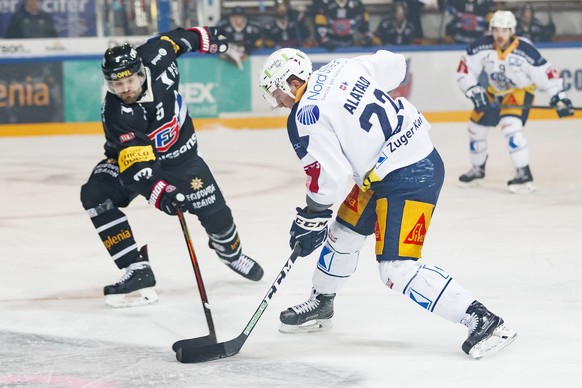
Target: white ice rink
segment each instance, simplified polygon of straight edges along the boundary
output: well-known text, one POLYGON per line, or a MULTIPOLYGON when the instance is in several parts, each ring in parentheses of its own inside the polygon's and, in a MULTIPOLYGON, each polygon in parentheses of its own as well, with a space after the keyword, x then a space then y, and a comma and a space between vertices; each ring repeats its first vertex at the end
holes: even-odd
MULTIPOLYGON (((372 239, 367 240, 356 274, 336 300, 334 329, 321 335, 286 335, 278 333, 279 311, 308 298, 316 254, 297 261, 239 354, 231 358, 199 364, 179 364, 170 347, 175 340, 206 335, 208 331, 188 254, 178 220, 147 206, 141 197, 125 209, 139 244, 148 244, 151 260, 158 282, 159 304, 129 309, 107 309, 104 304, 102 286, 116 281, 122 274, 112 263, 79 201, 79 189, 102 156, 102 136, 0 138, 0 387, 269 387, 407 387, 560 387, 582 387, 582 279, 582 236, 578 223, 582 218, 582 120, 529 121, 526 131, 531 153, 531 166, 538 191, 530 195, 508 194, 505 183, 513 174, 501 131, 491 132, 487 182, 482 189, 460 189, 456 178, 470 168, 465 124, 436 124, 430 133, 446 164, 447 177, 424 248, 424 260, 445 269, 518 333, 517 341, 504 351, 476 362, 460 350, 467 328, 444 321, 383 286, 377 273, 372 239)), ((288 232, 296 207, 304 204, 304 174, 283 130, 254 131, 217 129, 199 132, 200 148, 215 173, 233 211, 246 253, 259 261, 265 269, 264 279, 256 284, 246 281, 224 266, 207 246, 206 237, 195 216, 187 218, 207 291, 219 341, 231 340, 242 331, 289 255, 288 232)))

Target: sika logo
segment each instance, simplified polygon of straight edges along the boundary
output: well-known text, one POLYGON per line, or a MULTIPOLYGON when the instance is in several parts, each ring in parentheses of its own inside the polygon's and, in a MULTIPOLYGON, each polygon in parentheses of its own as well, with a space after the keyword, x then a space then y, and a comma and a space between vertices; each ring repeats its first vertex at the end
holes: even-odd
POLYGON ((404 242, 406 244, 423 245, 427 231, 426 227, 426 223, 424 214, 422 214, 418 220, 415 225, 405 239, 404 242))

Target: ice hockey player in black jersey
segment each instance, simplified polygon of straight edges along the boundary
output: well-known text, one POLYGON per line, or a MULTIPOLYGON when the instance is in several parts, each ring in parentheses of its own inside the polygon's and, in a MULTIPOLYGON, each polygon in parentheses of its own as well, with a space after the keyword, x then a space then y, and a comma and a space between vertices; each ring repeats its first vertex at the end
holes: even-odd
POLYGON ((179 28, 159 35, 136 48, 128 43, 108 49, 104 54, 102 70, 108 90, 102 106, 102 121, 106 139, 104 159, 98 163, 81 189, 81 201, 109 254, 119 269, 124 269, 125 273, 117 283, 105 287, 106 305, 114 307, 124 307, 152 303, 159 300, 154 290, 156 282, 145 248, 139 250, 127 217, 120 209, 128 206, 131 201, 140 195, 148 199, 150 205, 170 215, 176 215, 178 211, 195 214, 208 235, 210 246, 228 267, 247 279, 257 281, 262 278, 263 271, 259 264, 243 253, 238 232, 229 208, 214 176, 197 151, 197 136, 185 102, 178 89, 179 82, 178 57, 190 51, 210 54, 226 52, 228 42, 221 29, 214 27, 197 27, 186 29, 179 28), (140 296, 136 298, 128 295, 137 291, 140 296))

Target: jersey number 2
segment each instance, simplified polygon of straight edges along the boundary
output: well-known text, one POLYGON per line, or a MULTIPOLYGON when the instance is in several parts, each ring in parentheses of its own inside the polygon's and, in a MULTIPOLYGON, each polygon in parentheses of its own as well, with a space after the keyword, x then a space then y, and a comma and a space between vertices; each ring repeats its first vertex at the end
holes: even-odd
POLYGON ((384 134, 386 141, 394 134, 400 132, 403 121, 403 116, 397 113, 403 108, 402 102, 398 100, 398 104, 386 93, 376 88, 373 94, 379 102, 373 102, 366 105, 359 119, 361 128, 368 132, 369 132, 373 125, 371 119, 373 115, 377 116, 378 121, 384 134), (398 121, 395 128, 392 128, 386 110, 388 101, 395 112, 398 121))

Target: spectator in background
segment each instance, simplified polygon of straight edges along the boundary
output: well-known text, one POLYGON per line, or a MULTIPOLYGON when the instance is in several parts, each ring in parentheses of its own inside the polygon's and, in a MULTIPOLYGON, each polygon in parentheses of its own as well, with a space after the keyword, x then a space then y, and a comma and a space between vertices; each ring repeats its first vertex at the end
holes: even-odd
POLYGON ((374 44, 381 45, 408 45, 413 43, 413 39, 416 35, 416 30, 414 26, 407 18, 407 8, 405 4, 401 2, 394 2, 392 8, 392 15, 381 20, 374 34, 374 44))
POLYGON ((251 52, 257 48, 260 43, 263 32, 260 24, 248 18, 243 8, 239 6, 235 6, 232 10, 229 16, 223 18, 218 22, 218 26, 223 28, 229 41, 229 49, 225 54, 221 54, 221 58, 227 60, 235 65, 242 70, 244 61, 251 52))
POLYGON ((305 15, 292 9, 286 0, 275 0, 275 19, 273 23, 265 26, 264 33, 264 37, 262 45, 269 48, 294 47, 302 47, 304 43, 309 37, 309 29, 305 22, 305 15))
POLYGON ((5 35, 6 39, 41 38, 52 38, 58 36, 54 24, 54 22, 51 15, 41 10, 38 0, 24 0, 20 8, 13 16, 10 20, 5 35))
POLYGON ((407 9, 407 18, 410 23, 414 26, 415 32, 414 38, 422 39, 424 37, 421 19, 421 14, 424 7, 428 0, 404 0, 400 2, 402 2, 406 5, 407 9))
POLYGON ((442 12, 446 11, 453 15, 453 19, 447 24, 445 34, 448 41, 456 43, 468 44, 485 35, 488 30, 488 20, 493 7, 493 0, 438 0, 439 7, 442 12))
POLYGON ((369 30, 369 16, 361 0, 314 0, 313 10, 314 12, 314 21, 318 42, 320 46, 324 47, 328 50, 332 50, 338 47, 362 46, 368 46, 372 44, 373 35, 369 30))
POLYGON ((552 21, 545 27, 534 15, 534 9, 532 3, 525 3, 520 9, 518 13, 519 18, 518 19, 516 29, 516 35, 526 38, 533 42, 542 42, 551 41, 553 36, 555 33, 555 27, 552 21))

